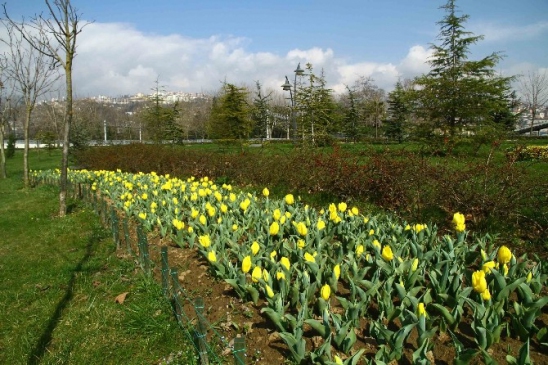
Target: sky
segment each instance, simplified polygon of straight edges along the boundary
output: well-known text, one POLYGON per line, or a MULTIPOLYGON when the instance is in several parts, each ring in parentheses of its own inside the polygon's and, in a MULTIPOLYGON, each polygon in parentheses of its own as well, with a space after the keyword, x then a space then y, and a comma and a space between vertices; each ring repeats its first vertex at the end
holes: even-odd
MULTIPOLYGON (((297 64, 312 63, 315 75, 324 72, 328 87, 339 93, 362 77, 370 77, 380 88, 391 91, 398 78, 410 78, 430 71, 427 62, 433 44, 440 44, 438 23, 446 13, 440 8, 447 0, 166 0, 146 1, 124 0, 71 0, 85 26, 77 39, 77 54, 74 67, 74 89, 76 97, 132 95, 138 93, 150 93, 157 83, 170 91, 214 93, 225 82, 253 87, 258 80, 265 89, 280 91, 287 75, 292 83, 297 64)), ((548 0, 456 0, 459 13, 470 15, 464 27, 475 35, 483 35, 484 39, 472 47, 469 59, 478 60, 494 52, 501 52, 504 57, 495 69, 504 76, 519 75, 548 69, 548 0)), ((43 0, 6 0, 6 8, 11 18, 20 21, 48 11, 43 0)))

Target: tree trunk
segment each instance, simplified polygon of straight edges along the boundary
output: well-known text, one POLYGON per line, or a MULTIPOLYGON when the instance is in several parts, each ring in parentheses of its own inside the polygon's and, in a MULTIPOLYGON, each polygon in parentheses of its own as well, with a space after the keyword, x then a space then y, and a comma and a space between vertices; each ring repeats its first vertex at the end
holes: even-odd
POLYGON ((7 178, 6 167, 6 162, 4 144, 4 124, 0 125, 0 178, 3 179, 7 178))
POLYGON ((64 124, 64 132, 63 141, 62 158, 60 179, 59 208, 59 217, 65 217, 67 210, 67 205, 66 201, 67 193, 67 175, 69 155, 69 143, 70 129, 72 121, 72 56, 67 52, 65 68, 66 84, 66 113, 65 111, 66 118, 64 124))
POLYGON ((29 128, 32 111, 32 107, 27 103, 25 122, 24 123, 24 143, 23 166, 23 177, 24 185, 27 189, 30 185, 29 178, 29 165, 28 161, 29 151, 29 128))

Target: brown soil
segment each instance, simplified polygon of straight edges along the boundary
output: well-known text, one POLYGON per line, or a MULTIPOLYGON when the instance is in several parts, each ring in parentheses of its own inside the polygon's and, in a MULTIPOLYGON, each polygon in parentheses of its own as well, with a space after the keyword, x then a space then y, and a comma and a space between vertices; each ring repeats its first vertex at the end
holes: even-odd
MULTIPOLYGON (((237 296, 230 285, 213 277, 210 272, 208 263, 196 249, 174 247, 170 239, 161 239, 158 234, 151 234, 149 238, 149 251, 153 269, 153 276, 161 283, 161 264, 160 251, 162 246, 167 246, 169 267, 178 269, 179 283, 183 289, 184 313, 196 327, 197 316, 192 302, 197 298, 204 298, 204 313, 211 328, 207 335, 208 343, 217 347, 216 353, 225 355, 228 364, 234 361, 230 353, 230 346, 236 336, 245 336, 246 354, 246 364, 283 364, 290 363, 291 355, 283 340, 279 337, 274 325, 260 311, 266 304, 261 299, 256 307, 252 302, 244 303, 237 296)), ((455 353, 451 338, 447 333, 439 333, 434 337, 430 358, 433 364, 453 364, 455 353)), ((505 364, 507 354, 517 357, 523 343, 517 339, 508 337, 503 334, 500 343, 493 345, 488 351, 499 364, 505 364)), ((364 357, 373 358, 378 345, 375 339, 369 335, 367 319, 362 319, 360 329, 357 333, 358 342, 354 346, 354 351, 365 348, 364 357)), ((542 347, 535 338, 531 339, 530 356, 534 364, 548 364, 548 347, 542 347)), ((455 333, 466 348, 476 348, 469 323, 463 322, 455 333)), ((416 349, 417 332, 414 328, 405 346, 405 354, 398 364, 412 364, 412 354, 416 349)), ((321 344, 321 337, 315 337, 312 329, 304 328, 307 339, 307 349, 312 349, 321 344)), ((540 328, 548 326, 548 306, 545 306, 536 324, 540 328)), ((130 240, 134 253, 137 253, 136 234, 132 228, 130 240)), ((118 252, 122 255, 128 255, 121 229, 122 247, 118 252)), ((471 364, 483 364, 483 358, 477 355, 471 364)), ((344 360, 346 356, 332 348, 332 354, 337 354, 344 360)), ((398 322, 388 324, 390 329, 397 329, 398 322)), ((335 305, 332 310, 342 310, 335 305)), ((375 311, 373 305, 370 310, 375 311)))

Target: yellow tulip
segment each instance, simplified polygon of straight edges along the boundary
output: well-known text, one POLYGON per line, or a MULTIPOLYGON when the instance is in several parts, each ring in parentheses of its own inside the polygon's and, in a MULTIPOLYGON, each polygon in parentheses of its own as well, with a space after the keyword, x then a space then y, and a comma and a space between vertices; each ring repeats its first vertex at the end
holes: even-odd
POLYGON ((297 247, 301 249, 305 247, 306 246, 306 242, 302 239, 299 239, 297 242, 297 247))
POLYGON ((426 317, 427 316, 427 312, 426 312, 424 303, 420 302, 418 305, 417 310, 419 317, 422 316, 426 317))
POLYGON ((496 264, 494 261, 487 261, 489 262, 485 262, 482 267, 482 270, 487 274, 491 272, 491 269, 495 268, 496 264))
POLYGON ((483 292, 482 291, 481 296, 484 301, 489 301, 491 299, 491 295, 488 288, 483 292))
POLYGON ((339 279, 340 275, 340 265, 338 264, 336 264, 333 269, 333 273, 337 281, 339 279))
POLYGON ((139 218, 141 218, 143 220, 147 219, 146 218, 146 214, 145 212, 141 212, 140 214, 139 212, 139 218))
POLYGON ((172 221, 173 226, 178 230, 180 230, 184 228, 184 223, 181 221, 175 218, 172 221))
POLYGON ((214 251, 209 251, 208 254, 208 260, 213 263, 217 261, 216 255, 214 251))
POLYGON ((487 282, 485 278, 485 272, 481 270, 477 270, 479 271, 475 271, 472 275, 472 286, 475 291, 481 294, 482 293, 487 289, 487 282))
POLYGON ((249 271, 251 268, 251 257, 249 256, 247 256, 243 259, 242 264, 242 271, 245 273, 249 272, 249 271))
POLYGON ((352 214, 356 215, 356 217, 359 213, 359 209, 356 207, 352 207, 351 210, 352 214))
POLYGON ((257 241, 254 241, 251 246, 251 251, 253 255, 256 255, 259 251, 260 250, 260 246, 257 241))
POLYGON ((343 202, 342 202, 338 204, 338 210, 341 212, 345 212, 347 208, 347 204, 343 202))
POLYGON ((277 280, 285 280, 285 275, 283 271, 277 271, 276 276, 277 280))
POLYGON ((382 255, 383 259, 384 259, 387 261, 391 261, 394 257, 393 253, 390 247, 390 246, 387 245, 383 247, 381 255, 382 255))
POLYGON ((274 260, 277 255, 277 253, 274 249, 270 254, 271 261, 272 260, 274 260))
POLYGON ((239 228, 238 227, 237 224, 233 224, 232 226, 232 230, 235 231, 239 228))
POLYGON ((228 210, 228 206, 223 203, 220 208, 222 213, 226 213, 228 210))
POLYGON ((372 244, 375 248, 380 250, 381 249, 381 245, 379 241, 376 239, 374 240, 373 240, 372 244))
POLYGON ((417 270, 419 262, 419 259, 417 258, 416 257, 413 261, 411 268, 412 272, 415 272, 417 270))
POLYGON ((277 235, 279 231, 279 224, 277 222, 273 222, 270 226, 269 233, 270 231, 270 235, 277 235))
POLYGON ((304 254, 304 257, 305 261, 310 262, 316 262, 314 256, 312 255, 307 252, 307 253, 304 254))
POLYGON ((247 197, 245 200, 240 203, 240 209, 241 209, 245 212, 248 208, 251 202, 247 197))
POLYGON ((269 192, 268 188, 265 187, 262 192, 263 196, 267 197, 269 196, 269 192))
POLYGON ((263 279, 265 282, 269 282, 270 280, 270 276, 269 272, 268 272, 265 267, 265 269, 263 269, 262 274, 263 279))
POLYGON ((286 257, 282 257, 280 260, 280 264, 284 267, 289 271, 290 269, 290 262, 288 258, 286 257))
POLYGON ((530 283, 532 280, 532 273, 531 271, 527 274, 526 281, 528 283, 530 283))
POLYGON ((307 232, 308 231, 305 223, 304 222, 301 222, 297 223, 296 227, 298 234, 302 236, 306 236, 307 232))
POLYGON ((334 361, 336 365, 343 365, 343 360, 342 362, 341 358, 336 355, 334 357, 334 361))
POLYGON ((266 285, 265 287, 267 296, 270 298, 272 298, 274 295, 274 293, 272 289, 269 285, 266 285))
POLYGON ((199 220, 200 223, 205 226, 207 225, 207 220, 205 216, 204 215, 200 215, 199 220))
POLYGON ((273 212, 273 217, 275 221, 278 221, 279 220, 281 216, 281 212, 280 209, 275 209, 273 212))
POLYGON ((252 274, 252 281, 256 283, 256 282, 260 281, 259 280, 262 276, 262 271, 261 267, 257 266, 253 269, 252 274))
POLYGON ((375 233, 374 229, 370 229, 369 234, 370 235, 374 235, 375 233))
POLYGON ((505 264, 509 263, 512 257, 512 254, 510 250, 505 246, 501 246, 498 251, 497 256, 498 260, 500 264, 505 264))
POLYGON ((465 223, 465 219, 464 215, 458 212, 454 214, 452 222, 457 232, 461 232, 465 230, 466 228, 465 223))
POLYGON ((318 231, 320 231, 324 229, 325 229, 325 222, 323 220, 319 219, 316 226, 317 226, 318 231))
POLYGON ((331 289, 329 285, 327 284, 326 284, 321 288, 320 293, 322 298, 327 301, 330 297, 331 293, 331 289))
POLYGON ((210 239, 209 235, 204 235, 199 237, 199 243, 205 248, 209 247, 211 242, 210 239))
POLYGON ((286 204, 290 205, 294 204, 294 196, 292 194, 288 194, 285 196, 285 200, 286 204))
POLYGON ((364 251, 364 249, 363 245, 358 245, 356 248, 356 256, 358 256, 358 257, 362 255, 364 251))

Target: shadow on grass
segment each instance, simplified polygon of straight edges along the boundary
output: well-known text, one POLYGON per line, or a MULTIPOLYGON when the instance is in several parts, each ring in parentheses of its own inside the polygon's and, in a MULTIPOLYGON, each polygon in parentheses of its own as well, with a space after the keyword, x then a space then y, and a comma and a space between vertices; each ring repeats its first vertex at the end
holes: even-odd
POLYGON ((99 233, 99 229, 95 228, 87 243, 85 253, 72 272, 64 295, 58 303, 41 336, 30 353, 27 360, 27 365, 32 365, 39 364, 43 356, 51 342, 53 337, 53 333, 62 318, 63 312, 72 299, 73 295, 74 286, 76 282, 78 273, 81 272, 83 267, 91 257, 97 243, 99 243, 104 236, 99 233))

